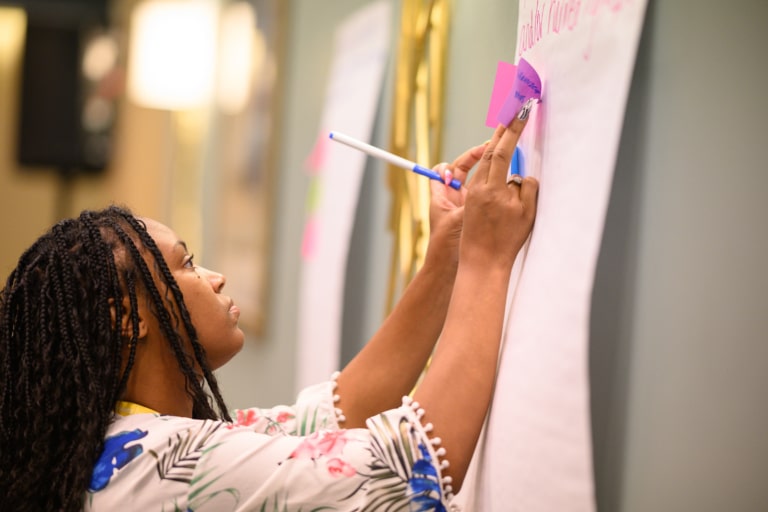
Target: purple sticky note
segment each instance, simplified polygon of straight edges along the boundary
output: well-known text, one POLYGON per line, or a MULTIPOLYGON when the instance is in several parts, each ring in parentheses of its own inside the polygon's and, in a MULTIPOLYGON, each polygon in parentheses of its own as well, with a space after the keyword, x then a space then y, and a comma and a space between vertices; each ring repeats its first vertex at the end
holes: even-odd
POLYGON ((534 69, 526 60, 521 58, 518 63, 516 71, 514 84, 512 88, 509 92, 503 105, 500 110, 496 119, 499 124, 508 125, 519 111, 525 101, 530 98, 541 99, 541 81, 539 75, 534 69))
POLYGON ((486 119, 486 125, 494 129, 498 123, 497 119, 507 97, 514 86, 516 75, 516 66, 503 61, 498 61, 495 79, 489 107, 486 119))

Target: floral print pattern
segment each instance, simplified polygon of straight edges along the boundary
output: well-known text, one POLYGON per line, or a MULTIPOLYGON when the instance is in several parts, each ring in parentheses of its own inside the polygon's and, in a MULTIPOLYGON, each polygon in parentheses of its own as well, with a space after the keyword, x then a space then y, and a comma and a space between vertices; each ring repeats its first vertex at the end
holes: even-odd
POLYGON ((344 476, 350 477, 356 475, 356 470, 350 463, 343 459, 342 454, 344 448, 348 440, 346 431, 342 430, 336 431, 320 431, 307 436, 289 456, 287 459, 306 458, 316 462, 320 461, 324 464, 330 474, 335 477, 344 476))
POLYGON ((105 441, 104 448, 101 455, 95 465, 89 489, 94 492, 101 490, 107 486, 113 474, 117 472, 143 452, 143 448, 141 444, 133 444, 127 447, 127 444, 138 440, 148 435, 146 431, 136 429, 129 432, 121 432, 109 437, 105 441))
POLYGON ((368 429, 340 429, 334 408, 333 381, 303 390, 294 406, 234 411, 232 423, 147 414, 116 417, 108 432, 104 452, 97 462, 84 510, 198 511, 203 512, 278 510, 282 512, 403 510, 444 511, 450 501, 443 487, 438 457, 413 408, 407 405, 368 419, 368 429))

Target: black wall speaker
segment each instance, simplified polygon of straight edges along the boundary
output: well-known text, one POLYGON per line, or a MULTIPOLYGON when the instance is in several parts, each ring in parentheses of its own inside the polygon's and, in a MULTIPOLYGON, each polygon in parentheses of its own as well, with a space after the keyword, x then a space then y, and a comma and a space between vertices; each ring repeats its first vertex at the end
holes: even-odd
POLYGON ((117 98, 122 89, 115 81, 120 79, 116 54, 111 55, 101 47, 101 65, 91 57, 92 64, 89 69, 87 63, 89 46, 98 41, 104 47, 105 29, 91 20, 74 17, 39 16, 29 12, 25 39, 21 86, 21 106, 19 115, 18 160, 22 166, 52 167, 67 175, 85 172, 95 173, 106 169, 110 159, 117 98))

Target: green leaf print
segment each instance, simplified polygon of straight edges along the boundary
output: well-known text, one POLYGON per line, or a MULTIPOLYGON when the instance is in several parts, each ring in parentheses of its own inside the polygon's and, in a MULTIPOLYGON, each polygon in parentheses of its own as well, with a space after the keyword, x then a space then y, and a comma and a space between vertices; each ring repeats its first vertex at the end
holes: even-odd
POLYGON ((178 503, 174 502, 173 507, 174 512, 181 511, 190 512, 198 509, 211 500, 220 495, 229 495, 234 501, 234 506, 238 504, 240 496, 239 491, 233 488, 220 489, 207 492, 211 486, 219 480, 222 475, 206 480, 216 468, 194 476, 197 465, 202 456, 219 446, 221 443, 209 444, 213 434, 224 425, 220 422, 204 421, 196 428, 187 430, 178 434, 168 440, 168 449, 159 454, 152 450, 148 451, 157 459, 156 469, 161 480, 169 480, 189 484, 190 488, 187 497, 188 503, 185 509, 180 508, 178 503))
POLYGON ((370 512, 380 510, 389 510, 393 511, 410 509, 410 501, 408 497, 408 484, 411 474, 414 461, 414 454, 411 445, 406 440, 410 439, 409 431, 410 427, 407 419, 403 418, 398 425, 393 425, 386 416, 381 416, 382 421, 374 426, 377 435, 373 436, 374 441, 371 448, 373 459, 369 465, 370 479, 366 491, 369 497, 375 497, 359 512, 370 512))
MULTIPOLYGON (((288 512, 287 503, 284 501, 281 507, 279 496, 275 495, 272 499, 268 499, 263 502, 258 512, 288 512)), ((304 510, 302 507, 294 512, 314 512, 333 511, 338 509, 328 506, 322 506, 304 510)), ((287 494, 285 498, 287 501, 287 494)))
POLYGON ((189 484, 193 477, 194 472, 201 455, 219 445, 206 446, 212 435, 222 426, 221 422, 204 421, 199 428, 191 429, 181 433, 177 433, 174 438, 169 438, 167 450, 159 454, 153 450, 148 450, 157 460, 156 468, 160 479, 177 481, 189 484))
POLYGON ((302 416, 301 421, 297 422, 298 424, 298 431, 294 434, 300 436, 305 436, 315 432, 317 427, 317 422, 318 410, 314 408, 313 413, 311 419, 309 416, 309 410, 305 410, 302 416))

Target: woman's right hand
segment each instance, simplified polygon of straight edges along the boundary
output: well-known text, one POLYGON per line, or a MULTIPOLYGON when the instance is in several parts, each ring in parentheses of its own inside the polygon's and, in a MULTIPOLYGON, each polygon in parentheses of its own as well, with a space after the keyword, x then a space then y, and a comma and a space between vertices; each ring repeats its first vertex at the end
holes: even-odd
POLYGON ((517 254, 527 239, 533 227, 536 212, 538 189, 538 181, 532 177, 523 178, 521 185, 507 179, 509 163, 524 125, 523 121, 515 119, 509 129, 500 126, 487 146, 470 185, 465 201, 464 223, 460 248, 460 262, 482 265, 501 265, 510 270, 517 254))
POLYGON ((508 127, 500 126, 486 147, 474 173, 465 199, 463 225, 460 242, 458 269, 442 334, 429 369, 413 396, 425 410, 424 420, 433 423, 435 436, 441 437, 450 465, 445 472, 453 479, 455 492, 460 488, 480 434, 493 392, 511 268, 519 251, 530 233, 535 219, 538 183, 534 178, 525 178, 520 185, 506 182, 512 155, 528 117, 519 114, 508 127))

